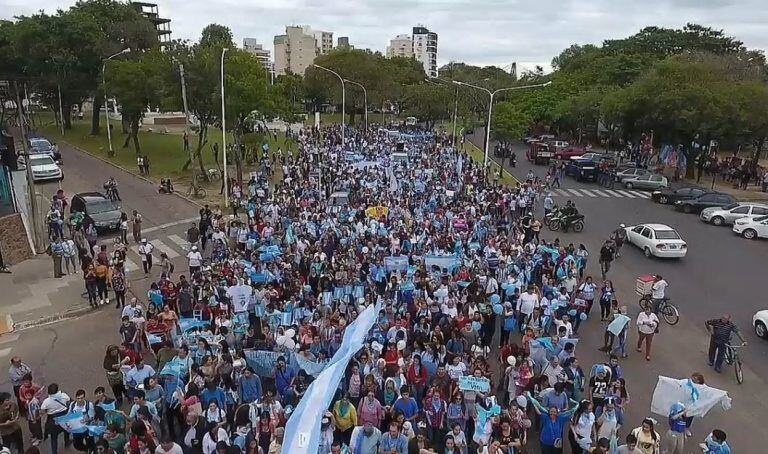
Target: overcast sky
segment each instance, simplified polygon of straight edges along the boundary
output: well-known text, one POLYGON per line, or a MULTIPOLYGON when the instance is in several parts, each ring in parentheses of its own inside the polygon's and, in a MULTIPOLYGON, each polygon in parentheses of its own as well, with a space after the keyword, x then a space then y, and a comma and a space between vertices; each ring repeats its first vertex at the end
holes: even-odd
MULTIPOLYGON (((245 36, 256 38, 272 51, 274 35, 283 33, 287 24, 309 25, 314 29, 334 32, 334 40, 339 36, 348 36, 355 47, 384 51, 390 39, 400 33, 410 33, 413 25, 422 24, 438 34, 438 64, 442 65, 453 60, 478 65, 496 65, 502 67, 518 61, 518 68, 528 69, 539 63, 547 68, 552 57, 571 44, 599 43, 605 38, 620 38, 633 34, 646 25, 681 27, 688 21, 721 29, 743 41, 750 48, 765 49, 768 45, 768 0, 454 0, 157 0, 161 15, 172 19, 173 38, 197 40, 204 25, 214 22, 230 27, 239 46, 245 36)), ((7 18, 44 9, 48 12, 75 4, 67 0, 0 0, 0 17, 7 18)))

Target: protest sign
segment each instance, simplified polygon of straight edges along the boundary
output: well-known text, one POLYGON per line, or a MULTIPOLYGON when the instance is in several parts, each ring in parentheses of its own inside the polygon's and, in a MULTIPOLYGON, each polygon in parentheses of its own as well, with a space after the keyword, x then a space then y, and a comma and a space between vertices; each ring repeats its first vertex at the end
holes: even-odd
POLYGON ((490 391, 490 382, 487 378, 470 376, 463 376, 459 378, 459 389, 465 391, 474 391, 479 392, 486 393, 490 391))

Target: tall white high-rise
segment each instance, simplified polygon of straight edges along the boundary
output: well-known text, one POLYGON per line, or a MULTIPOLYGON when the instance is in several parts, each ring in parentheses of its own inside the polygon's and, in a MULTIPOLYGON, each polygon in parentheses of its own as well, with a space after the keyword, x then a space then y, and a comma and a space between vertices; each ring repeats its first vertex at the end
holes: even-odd
POLYGON ((428 77, 438 77, 437 62, 438 37, 437 33, 432 32, 422 25, 418 25, 412 29, 412 45, 413 55, 417 61, 421 62, 428 77))

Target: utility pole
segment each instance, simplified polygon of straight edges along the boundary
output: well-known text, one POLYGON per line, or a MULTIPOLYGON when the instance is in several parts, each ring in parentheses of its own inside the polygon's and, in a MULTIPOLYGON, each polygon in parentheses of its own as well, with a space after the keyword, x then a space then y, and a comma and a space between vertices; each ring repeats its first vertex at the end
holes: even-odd
POLYGON ((61 90, 60 84, 57 86, 58 90, 58 95, 59 109, 60 121, 61 133, 62 137, 65 135, 64 120, 62 103, 61 90))
POLYGON ((20 93, 18 83, 14 82, 16 93, 17 110, 22 140, 22 148, 25 159, 26 168, 27 188, 30 210, 29 217, 32 225, 33 235, 33 242, 38 250, 41 246, 39 237, 40 233, 37 216, 38 214, 35 188, 28 148, 26 130, 25 126, 20 93))
POLYGON ((190 161, 190 167, 192 170, 192 187, 197 188, 196 176, 191 146, 189 146, 189 138, 190 132, 189 117, 187 99, 184 68, 182 63, 179 63, 183 106, 185 118, 185 133, 186 137, 185 144, 187 145, 188 157, 190 161))

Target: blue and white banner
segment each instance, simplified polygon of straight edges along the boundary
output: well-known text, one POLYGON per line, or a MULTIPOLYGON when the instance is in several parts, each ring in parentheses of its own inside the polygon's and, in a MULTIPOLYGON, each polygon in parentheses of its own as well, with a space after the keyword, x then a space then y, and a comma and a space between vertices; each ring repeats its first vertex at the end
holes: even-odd
POLYGON ((466 376, 461 376, 459 379, 459 389, 465 391, 463 390, 475 391, 483 393, 488 393, 490 390, 490 381, 486 378, 482 377, 466 376))
POLYGON ((408 267, 408 257, 403 255, 399 256, 389 256, 384 258, 384 265, 387 272, 402 272, 407 271, 408 267))
POLYGON ((460 259, 456 256, 449 256, 426 255, 424 258, 424 262, 428 269, 431 269, 432 266, 436 266, 441 269, 447 269, 450 273, 460 266, 460 259))
POLYGON ((307 415, 321 415, 329 406, 338 388, 345 371, 352 356, 362 348, 376 320, 381 305, 371 305, 366 308, 353 323, 346 328, 340 349, 335 354, 328 365, 312 383, 299 403, 286 425, 282 454, 315 454, 319 445, 321 417, 307 417, 307 415))
POLYGON ((53 420, 66 431, 75 434, 86 433, 88 430, 84 422, 84 413, 76 411, 56 418, 53 420))

